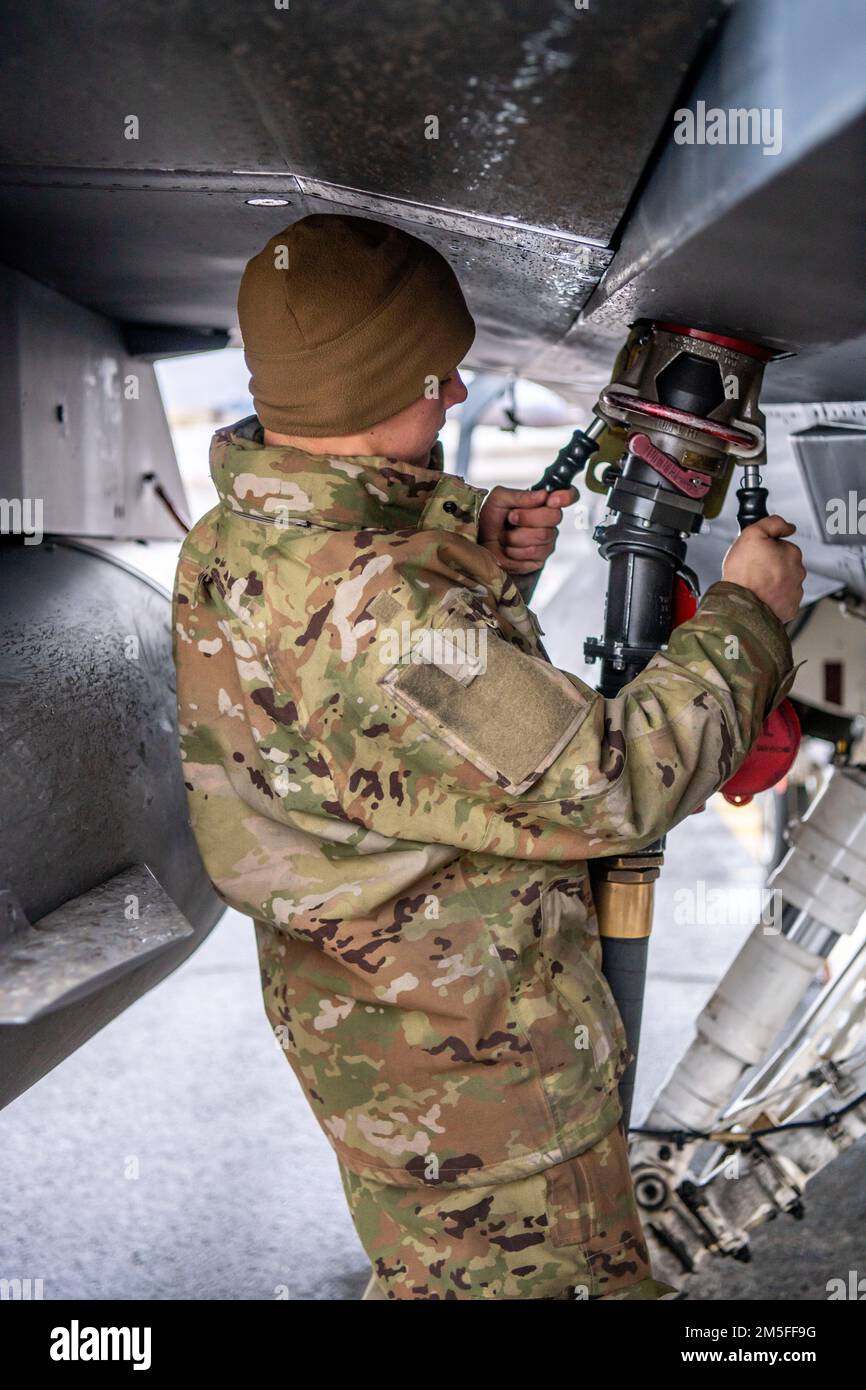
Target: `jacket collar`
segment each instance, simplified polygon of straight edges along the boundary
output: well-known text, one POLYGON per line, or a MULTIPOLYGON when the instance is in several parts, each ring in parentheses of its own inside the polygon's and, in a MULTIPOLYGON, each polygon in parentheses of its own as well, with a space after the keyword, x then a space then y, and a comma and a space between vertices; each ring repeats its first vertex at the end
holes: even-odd
POLYGON ((264 447, 262 426, 255 414, 215 432, 210 448, 210 471, 223 507, 231 514, 272 523, 286 529, 294 526, 354 530, 438 529, 459 532, 477 540, 478 514, 486 490, 473 487, 454 475, 443 473, 443 449, 438 439, 431 452, 429 465, 421 467, 377 456, 346 456, 314 455, 294 447, 264 447))

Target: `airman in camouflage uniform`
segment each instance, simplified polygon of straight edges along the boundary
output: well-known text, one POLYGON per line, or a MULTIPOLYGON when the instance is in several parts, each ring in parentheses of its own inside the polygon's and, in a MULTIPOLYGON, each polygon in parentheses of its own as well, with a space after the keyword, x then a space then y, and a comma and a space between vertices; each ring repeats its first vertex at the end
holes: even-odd
POLYGON ((747 587, 720 581, 637 679, 611 700, 549 662, 527 599, 569 492, 537 495, 481 490, 443 472, 438 433, 448 407, 466 396, 457 371, 476 330, 451 267, 432 247, 391 226, 340 215, 310 215, 278 233, 246 267, 237 300, 256 414, 214 436, 210 466, 220 501, 188 534, 177 569, 173 615, 181 746, 192 824, 206 868, 224 902, 254 919, 267 1017, 336 1156, 349 1205, 383 1299, 661 1298, 676 1292, 652 1278, 629 1172, 618 1083, 632 1056, 603 970, 586 860, 646 846, 704 802, 733 773, 791 679, 791 649, 783 625, 747 587))
POLYGON ((182 548, 172 605, 181 743, 192 823, 208 873, 225 903, 254 919, 267 1016, 338 1161, 350 1206, 384 1294, 395 1299, 660 1297, 672 1290, 652 1279, 629 1177, 617 1084, 632 1055, 606 981, 586 860, 641 848, 679 823, 731 777, 793 678, 791 645, 781 622, 749 589, 718 581, 642 673, 611 700, 550 664, 520 589, 476 537, 483 491, 443 472, 440 445, 424 467, 381 457, 315 456, 299 448, 266 447, 256 415, 216 433, 210 462, 220 502, 195 525, 182 548))

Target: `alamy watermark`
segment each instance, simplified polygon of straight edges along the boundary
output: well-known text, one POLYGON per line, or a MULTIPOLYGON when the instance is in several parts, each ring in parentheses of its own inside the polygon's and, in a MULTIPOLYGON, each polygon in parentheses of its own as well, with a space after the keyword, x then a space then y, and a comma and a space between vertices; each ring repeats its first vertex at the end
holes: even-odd
POLYGON ((19 1301, 42 1300, 44 1296, 44 1278, 16 1278, 0 1277, 0 1301, 19 1301))
POLYGON ((674 891, 674 922, 681 926, 746 926, 750 924, 761 924, 765 935, 778 935, 781 930, 784 904, 781 892, 758 884, 735 887, 709 887, 704 879, 698 879, 694 888, 681 888, 674 891))
POLYGON ((22 535, 25 544, 33 545, 40 544, 43 538, 43 498, 0 498, 0 535, 22 535))
POLYGON ((861 497, 856 490, 850 489, 846 498, 828 498, 824 504, 827 515, 826 526, 826 534, 847 536, 866 535, 866 496, 861 497))
POLYGON ((866 1300, 866 1277, 859 1276, 859 1270, 849 1270, 847 1274, 847 1280, 842 1277, 834 1277, 829 1279, 825 1285, 829 1301, 843 1300, 862 1301, 866 1300))
POLYGON ((689 108, 678 108, 674 114, 674 142, 681 145, 761 145, 763 155, 778 155, 782 148, 782 108, 727 108, 707 107, 706 101, 698 100, 694 111, 689 108))
POLYGON ((148 1370, 151 1365, 151 1328, 147 1326, 102 1326, 81 1325, 78 1319, 73 1319, 69 1326, 59 1325, 52 1329, 49 1356, 53 1361, 124 1361, 132 1363, 133 1370, 148 1370))
POLYGON ((474 675, 482 673, 486 668, 488 630, 487 626, 449 629, 413 628, 409 621, 403 621, 399 627, 383 627, 379 634, 379 658, 386 666, 431 664, 449 670, 463 668, 474 675))

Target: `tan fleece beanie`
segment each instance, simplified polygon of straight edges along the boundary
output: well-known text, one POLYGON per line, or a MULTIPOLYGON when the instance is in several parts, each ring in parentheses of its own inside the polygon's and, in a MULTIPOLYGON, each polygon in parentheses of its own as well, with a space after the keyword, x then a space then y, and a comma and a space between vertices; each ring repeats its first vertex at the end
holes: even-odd
POLYGON ((431 381, 446 377, 468 353, 476 331, 454 272, 444 258, 426 243, 396 228, 364 218, 319 213, 304 218, 275 235, 247 265, 240 284, 238 310, 255 411, 263 425, 276 433, 314 437, 356 434, 392 416, 426 393, 431 381))

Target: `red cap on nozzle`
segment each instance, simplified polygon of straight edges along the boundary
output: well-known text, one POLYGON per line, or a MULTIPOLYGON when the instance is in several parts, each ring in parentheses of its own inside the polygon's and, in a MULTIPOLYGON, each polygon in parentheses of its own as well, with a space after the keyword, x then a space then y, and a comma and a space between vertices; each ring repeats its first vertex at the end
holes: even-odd
POLYGON ((761 732, 738 770, 720 789, 726 800, 733 805, 746 805, 755 794, 773 787, 787 775, 796 758, 801 736, 800 723, 792 702, 786 698, 765 719, 761 732))

